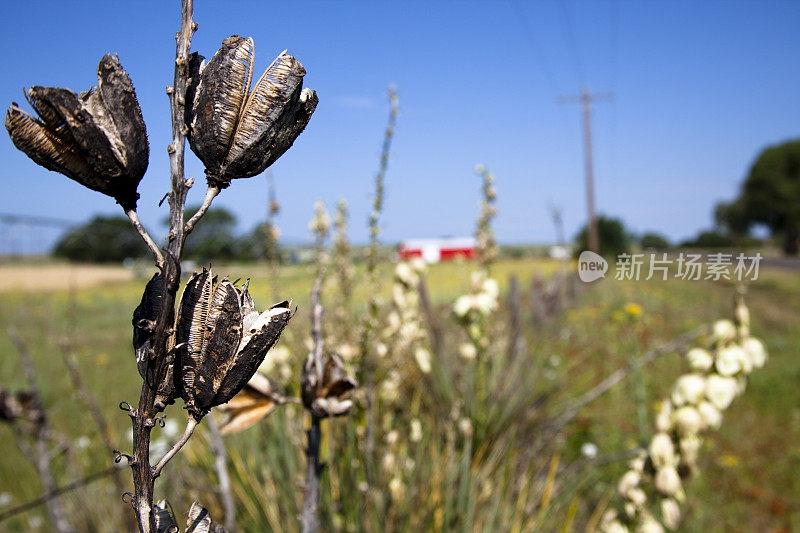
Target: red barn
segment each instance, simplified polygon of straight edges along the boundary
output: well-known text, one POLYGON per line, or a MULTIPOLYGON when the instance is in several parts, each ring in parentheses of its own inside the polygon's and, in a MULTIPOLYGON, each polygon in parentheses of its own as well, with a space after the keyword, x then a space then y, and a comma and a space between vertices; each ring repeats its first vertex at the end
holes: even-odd
POLYGON ((458 238, 418 239, 405 240, 398 247, 398 258, 401 260, 406 260, 421 256, 427 263, 437 263, 440 261, 452 260, 458 258, 472 259, 475 255, 476 241, 473 237, 462 237, 458 238))

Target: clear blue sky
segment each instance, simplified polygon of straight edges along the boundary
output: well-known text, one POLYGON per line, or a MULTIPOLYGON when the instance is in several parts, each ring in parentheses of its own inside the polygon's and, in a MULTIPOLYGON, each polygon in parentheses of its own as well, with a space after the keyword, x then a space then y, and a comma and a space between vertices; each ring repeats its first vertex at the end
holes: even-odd
MULTIPOLYGON (((678 240, 711 225, 714 203, 733 197, 754 156, 765 146, 800 135, 800 2, 580 2, 573 0, 534 2, 247 2, 198 0, 195 6, 196 33, 192 48, 210 58, 223 38, 235 33, 255 38, 258 74, 285 47, 307 67, 306 86, 317 90, 321 104, 295 146, 272 167, 282 208, 278 222, 284 236, 304 240, 314 200, 322 198, 331 209, 339 197, 347 198, 352 210, 352 239, 364 242, 370 198, 386 116, 385 88, 392 82, 399 88, 401 109, 387 180, 383 240, 472 233, 477 210, 479 182, 473 171, 482 162, 496 174, 499 193, 496 231, 501 242, 550 242, 556 238, 547 208, 551 203, 563 208, 568 237, 583 223, 585 210, 579 106, 557 103, 557 95, 576 93, 585 82, 598 91, 614 91, 615 101, 596 105, 594 116, 595 166, 598 212, 621 216, 634 231, 654 230, 678 240)), ((134 81, 152 144, 150 166, 140 188, 140 217, 160 238, 166 209, 155 206, 168 188, 168 103, 163 88, 171 82, 179 1, 3 2, 0 30, 4 51, 0 103, 22 102, 21 87, 37 84, 84 90, 95 83, 95 67, 103 53, 116 52, 134 81)), ((3 184, 0 211, 83 220, 96 213, 118 213, 114 201, 33 164, 3 135, 0 145, 3 184)), ((267 190, 264 176, 235 182, 217 201, 237 214, 242 232, 264 219, 267 190)), ((187 161, 188 175, 202 179, 202 167, 192 154, 187 161)), ((204 188, 196 185, 189 202, 199 202, 204 188)))

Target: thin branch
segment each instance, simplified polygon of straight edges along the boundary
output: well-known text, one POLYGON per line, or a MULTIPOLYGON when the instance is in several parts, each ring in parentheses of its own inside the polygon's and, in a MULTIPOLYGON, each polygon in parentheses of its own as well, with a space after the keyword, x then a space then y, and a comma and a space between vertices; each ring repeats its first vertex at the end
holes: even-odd
POLYGON ((207 189, 203 203, 194 215, 185 223, 183 231, 183 239, 185 240, 187 236, 193 229, 196 224, 208 210, 214 199, 219 194, 220 190, 219 187, 210 184, 207 189))
POLYGON ((522 340, 521 335, 520 304, 519 284, 517 276, 513 274, 509 276, 509 292, 508 296, 510 315, 509 322, 508 347, 508 361, 515 361, 521 351, 521 344, 522 340))
MULTIPOLYGON (((320 461, 320 454, 321 432, 320 419, 311 412, 311 425, 307 433, 308 443, 306 450, 307 467, 306 472, 306 481, 304 489, 304 502, 301 520, 303 533, 316 533, 320 528, 318 512, 320 497, 320 476, 322 469, 320 461)), ((323 374, 323 365, 322 361, 324 346, 322 323, 324 309, 320 302, 324 271, 320 273, 311 292, 311 333, 313 345, 312 351, 309 357, 313 357, 318 384, 322 384, 323 374)))
POLYGON ((321 303, 321 293, 324 276, 324 270, 321 271, 314 284, 311 295, 311 334, 312 338, 314 363, 316 368, 318 383, 321 383, 323 376, 323 364, 324 342, 322 324, 324 309, 321 303))
POLYGON ((425 319, 431 341, 431 346, 432 350, 435 355, 441 355, 443 343, 442 336, 442 327, 432 305, 424 277, 420 274, 417 289, 421 309, 425 319))
POLYGON ((105 470, 90 475, 72 482, 66 485, 59 487, 53 489, 32 500, 8 509, 0 513, 0 522, 41 505, 61 495, 83 487, 115 473, 119 471, 119 466, 112 466, 105 470))
MULTIPOLYGON (((9 330, 8 335, 15 346, 22 361, 25 375, 31 392, 35 398, 35 402, 41 410, 40 416, 34 421, 35 427, 33 434, 35 438, 35 444, 32 448, 25 443, 20 427, 15 422, 14 427, 17 436, 17 442, 21 450, 35 466, 45 493, 52 492, 55 487, 55 482, 51 468, 52 455, 49 450, 48 430, 47 416, 43 406, 37 383, 35 370, 32 356, 21 338, 14 331, 9 330)), ((53 530, 59 533, 71 533, 75 531, 67 521, 66 514, 58 498, 52 498, 46 501, 46 508, 53 530)))
POLYGON ((156 465, 151 469, 153 478, 157 478, 166 464, 172 459, 183 446, 187 443, 198 423, 197 419, 190 415, 187 421, 187 425, 183 434, 181 437, 156 465))
POLYGON ((156 266, 160 269, 162 269, 164 264, 164 258, 161 250, 140 222, 138 215, 135 209, 128 209, 130 210, 125 210, 125 212, 133 226, 140 235, 154 256, 156 266))
MULTIPOLYGON (((62 357, 74 387, 78 392, 79 397, 88 406, 105 446, 110 453, 114 449, 114 446, 108 424, 96 398, 91 392, 79 373, 73 354, 65 343, 61 343, 62 357)), ((121 477, 121 471, 115 468, 115 472, 113 479, 116 489, 121 493, 125 491, 125 487, 121 477)))
POLYGON ((635 370, 647 365, 662 355, 674 352, 684 348, 692 341, 708 332, 708 326, 704 325, 680 335, 673 339, 649 351, 628 366, 618 369, 597 385, 582 395, 552 423, 539 439, 539 445, 534 448, 539 449, 544 446, 570 422, 589 404, 619 383, 635 370))
POLYGON ((215 459, 215 468, 219 483, 219 492, 222 499, 224 514, 223 524, 228 533, 233 533, 235 529, 235 507, 231 482, 227 467, 227 456, 222 436, 214 416, 206 417, 209 430, 211 451, 215 459))

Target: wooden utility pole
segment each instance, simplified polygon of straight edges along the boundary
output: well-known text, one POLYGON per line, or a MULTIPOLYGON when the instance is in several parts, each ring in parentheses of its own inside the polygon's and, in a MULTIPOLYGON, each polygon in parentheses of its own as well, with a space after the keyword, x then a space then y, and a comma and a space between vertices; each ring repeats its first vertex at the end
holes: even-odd
POLYGON ((591 115, 592 101, 607 101, 613 99, 613 93, 598 93, 592 94, 587 84, 579 95, 560 96, 560 103, 577 102, 581 103, 582 114, 585 166, 585 171, 588 218, 587 224, 588 228, 588 244, 591 251, 599 254, 599 239, 594 202, 594 189, 592 147, 591 122, 591 115))

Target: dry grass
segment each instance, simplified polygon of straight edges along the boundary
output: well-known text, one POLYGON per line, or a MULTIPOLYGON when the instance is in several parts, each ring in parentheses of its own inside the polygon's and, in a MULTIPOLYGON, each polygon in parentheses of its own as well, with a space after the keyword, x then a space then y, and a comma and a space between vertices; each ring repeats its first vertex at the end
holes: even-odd
POLYGON ((0 265, 0 294, 11 292, 50 292, 92 287, 130 281, 135 278, 135 270, 118 266, 83 265, 77 264, 46 264, 44 265, 0 265))

